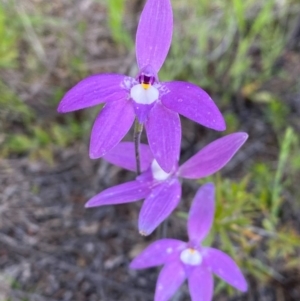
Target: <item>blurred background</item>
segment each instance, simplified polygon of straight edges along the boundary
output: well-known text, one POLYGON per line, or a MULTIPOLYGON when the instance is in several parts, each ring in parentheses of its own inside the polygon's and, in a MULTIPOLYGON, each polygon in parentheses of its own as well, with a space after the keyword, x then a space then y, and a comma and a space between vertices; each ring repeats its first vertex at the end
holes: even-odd
MULTIPOLYGON (((186 214, 196 190, 203 182, 214 181, 217 186, 217 211, 212 233, 205 242, 230 254, 242 269, 249 283, 249 293, 241 294, 215 278, 215 301, 300 301, 300 136, 300 0, 172 0, 174 12, 174 34, 170 53, 159 75, 161 80, 183 80, 195 83, 210 93, 226 119, 228 129, 222 133, 207 129, 183 118, 182 162, 187 159, 206 144, 221 136, 237 131, 247 131, 250 138, 230 163, 219 173, 208 179, 184 182, 181 205, 151 237, 141 237, 137 230, 137 219, 141 202, 86 210, 83 205, 90 197, 108 187, 133 179, 135 175, 110 165, 103 160, 91 160, 88 156, 89 134, 93 121, 101 106, 63 115, 56 113, 56 106, 66 91, 89 74, 108 72, 123 73, 133 76, 137 74, 134 46, 135 32, 144 1, 136 0, 0 0, 0 289, 0 300, 45 301, 71 300, 106 301, 152 301, 159 268, 132 272, 128 268, 129 261, 152 241, 162 237, 186 239, 186 214)), ((174 297, 174 301, 190 300, 186 283, 174 297)), ((125 140, 133 139, 130 131, 125 140)))

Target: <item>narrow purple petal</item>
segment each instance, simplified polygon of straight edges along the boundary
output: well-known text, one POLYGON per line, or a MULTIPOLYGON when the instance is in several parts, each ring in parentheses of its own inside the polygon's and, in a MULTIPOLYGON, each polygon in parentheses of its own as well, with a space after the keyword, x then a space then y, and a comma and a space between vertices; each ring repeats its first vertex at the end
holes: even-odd
POLYGON ((101 111, 97 117, 93 126, 90 143, 90 158, 94 159, 101 157, 118 144, 121 140, 124 137, 131 127, 135 117, 131 101, 117 101, 115 102, 107 103, 101 111))
POLYGON ((112 205, 132 202, 140 200, 146 197, 151 193, 151 183, 148 182, 134 181, 129 182, 112 187, 105 190, 95 196, 88 201, 85 206, 87 208, 106 205, 112 205))
POLYGON ((166 264, 162 269, 159 275, 156 285, 155 296, 154 301, 168 301, 175 293, 183 283, 184 282, 186 278, 186 274, 182 263, 178 260, 174 260, 166 264))
POLYGON ((159 224, 167 218, 176 207, 180 201, 181 193, 181 186, 179 182, 176 178, 173 178, 160 184, 153 189, 151 193, 146 199, 143 204, 139 217, 139 232, 143 235, 148 235, 152 233, 159 224))
POLYGON ((152 171, 150 168, 146 170, 136 177, 136 180, 145 182, 149 182, 152 181, 150 182, 156 181, 153 177, 152 171))
POLYGON ((138 120, 141 124, 144 124, 148 117, 149 113, 153 107, 154 105, 154 103, 150 104, 141 104, 134 102, 134 109, 136 116, 138 120))
MULTIPOLYGON (((121 142, 104 156, 103 158, 107 161, 113 164, 131 171, 136 171, 135 147, 132 142, 121 142)), ((141 171, 144 171, 149 168, 153 160, 153 156, 148 145, 140 143, 140 153, 141 171)))
POLYGON ((200 266, 196 267, 191 274, 188 279, 189 289, 191 296, 192 301, 210 301, 212 300, 213 292, 213 276, 211 272, 206 268, 200 265, 200 266))
POLYGON ((163 95, 161 99, 162 103, 168 108, 183 115, 184 116, 202 125, 215 130, 221 131, 225 130, 226 127, 224 119, 222 115, 212 99, 206 92, 197 86, 191 83, 173 81, 175 82, 168 82, 162 83, 169 92, 163 95))
POLYGON ((150 245, 130 263, 130 268, 135 269, 142 269, 157 266, 164 264, 177 253, 182 250, 186 247, 186 243, 179 240, 171 239, 162 239, 155 242, 150 245))
POLYGON ((81 81, 67 92, 61 101, 58 107, 58 112, 63 113, 73 111, 92 106, 109 101, 114 101, 124 99, 126 99, 128 92, 127 90, 121 87, 121 85, 124 80, 126 76, 117 74, 100 74, 98 75, 94 75, 84 79, 81 81))
POLYGON ((173 24, 173 18, 170 0, 148 0, 146 3, 141 15, 136 36, 136 52, 137 62, 140 70, 147 65, 151 65, 157 73, 162 65, 166 57, 169 50, 172 38, 173 24))
POLYGON ((152 110, 149 115, 148 121, 146 123, 146 128, 149 145, 154 157, 157 161, 161 168, 167 173, 171 171, 177 164, 179 157, 181 137, 181 128, 180 119, 178 114, 169 110, 165 108, 159 103, 157 103, 152 110))
POLYGON ((202 178, 211 175, 219 170, 226 165, 248 138, 248 134, 243 132, 238 132, 223 137, 214 141, 206 146, 182 165, 179 169, 179 173, 181 177, 193 179, 198 178, 202 178))
POLYGON ((223 252, 219 250, 212 248, 205 248, 203 251, 204 261, 207 266, 219 277, 237 289, 244 292, 247 291, 247 283, 241 271, 237 265, 233 260, 233 259, 223 252))
POLYGON ((189 240, 198 243, 202 241, 206 236, 209 232, 213 222, 215 205, 215 189, 213 183, 207 183, 200 188, 197 192, 190 209, 189 214, 187 227, 188 229, 189 240))

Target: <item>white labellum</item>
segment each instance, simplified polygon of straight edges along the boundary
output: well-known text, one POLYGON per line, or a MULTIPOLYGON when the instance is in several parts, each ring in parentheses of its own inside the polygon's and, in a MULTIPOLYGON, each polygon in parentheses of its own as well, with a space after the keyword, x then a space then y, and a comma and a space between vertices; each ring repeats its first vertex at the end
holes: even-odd
POLYGON ((140 104, 151 104, 158 99, 159 95, 159 93, 158 89, 151 85, 148 86, 150 87, 144 88, 142 84, 137 84, 131 88, 130 93, 131 98, 137 103, 140 104))
POLYGON ((156 160, 153 160, 151 167, 153 178, 160 181, 166 180, 169 177, 171 173, 166 173, 159 165, 156 160))
POLYGON ((202 257, 199 251, 196 250, 191 248, 190 248, 183 250, 180 255, 180 258, 182 262, 188 265, 200 265, 202 261, 202 257))

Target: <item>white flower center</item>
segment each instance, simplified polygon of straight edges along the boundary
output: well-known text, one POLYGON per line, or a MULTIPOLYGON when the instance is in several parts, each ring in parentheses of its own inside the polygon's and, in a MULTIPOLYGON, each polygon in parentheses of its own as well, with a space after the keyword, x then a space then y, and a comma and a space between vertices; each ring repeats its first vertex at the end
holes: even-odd
POLYGON ((153 178, 160 181, 165 180, 172 174, 170 173, 166 173, 159 165, 156 160, 153 160, 151 167, 153 178))
POLYGON ((183 250, 180 255, 180 257, 181 261, 185 264, 192 265, 200 265, 202 261, 202 257, 199 251, 196 250, 191 248, 189 248, 184 250, 183 250))
POLYGON ((146 84, 142 83, 143 84, 138 84, 132 87, 130 91, 130 95, 131 97, 136 103, 141 104, 151 104, 158 99, 159 95, 159 92, 157 88, 150 84, 146 84))

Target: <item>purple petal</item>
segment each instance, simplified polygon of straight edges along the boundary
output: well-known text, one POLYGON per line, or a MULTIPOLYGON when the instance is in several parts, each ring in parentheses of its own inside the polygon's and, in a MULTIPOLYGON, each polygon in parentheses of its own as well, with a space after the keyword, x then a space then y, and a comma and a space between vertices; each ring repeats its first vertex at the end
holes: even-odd
POLYGON ((241 271, 237 265, 233 260, 233 259, 223 252, 219 250, 212 248, 205 248, 203 251, 204 261, 207 266, 219 277, 237 289, 244 292, 247 291, 247 283, 241 271))
POLYGON ((155 296, 154 301, 168 301, 175 293, 185 280, 186 276, 184 268, 182 264, 179 260, 175 260, 166 264, 162 269, 159 275, 156 285, 155 296))
POLYGON ((67 92, 61 101, 58 108, 58 112, 63 113, 73 111, 92 106, 109 101, 114 101, 124 99, 126 99, 128 92, 127 90, 121 87, 121 85, 124 80, 126 76, 117 74, 100 74, 91 76, 81 81, 67 92))
POLYGON ((126 183, 109 188, 103 191, 89 200, 85 206, 87 208, 106 205, 112 205, 132 202, 140 200, 146 197, 151 193, 151 183, 147 182, 136 181, 132 181, 126 183))
POLYGON ((146 170, 136 177, 136 180, 141 181, 148 182, 152 181, 151 182, 155 181, 155 179, 153 177, 152 171, 150 168, 146 170))
POLYGON ((208 269, 203 267, 201 265, 197 267, 196 267, 191 274, 188 279, 189 289, 191 296, 192 301, 210 301, 212 300, 213 292, 213 278, 212 274, 208 269))
POLYGON ((222 115, 217 107, 214 102, 206 92, 197 86, 191 83, 183 82, 172 82, 166 82, 162 84, 170 91, 161 97, 162 103, 168 108, 183 115, 184 116, 202 125, 215 130, 221 131, 225 130, 226 127, 224 119, 222 115))
POLYGON ((118 144, 121 140, 124 137, 131 127, 135 117, 131 101, 117 101, 115 102, 107 103, 101 111, 97 117, 93 126, 91 135, 90 148, 90 158, 94 159, 101 157, 118 144))
POLYGON ((243 132, 231 134, 216 140, 206 146, 195 155, 183 164, 179 169, 179 173, 181 177, 193 179, 198 178, 202 178, 211 175, 219 170, 226 165, 248 138, 248 134, 243 132))
MULTIPOLYGON (((103 158, 107 161, 113 164, 131 171, 136 171, 136 167, 135 148, 134 143, 130 142, 121 142, 104 156, 103 158)), ((153 160, 153 156, 148 145, 140 143, 140 153, 141 171, 144 171, 149 168, 153 160)))
POLYGON ((212 225, 214 216, 215 200, 215 189, 213 183, 207 183, 200 188, 197 192, 190 209, 189 214, 187 227, 188 229, 188 233, 190 241, 197 243, 201 242, 206 236, 209 232, 212 225))
POLYGON ((154 157, 163 170, 168 173, 176 166, 179 158, 180 147, 181 137, 181 128, 180 119, 178 114, 169 110, 165 108, 159 103, 157 103, 152 110, 149 115, 148 121, 146 123, 146 128, 149 145, 154 157))
POLYGON ((130 263, 130 268, 135 269, 142 269, 161 265, 166 263, 168 260, 186 247, 186 243, 179 240, 171 239, 162 239, 155 242, 150 245, 130 263))
POLYGON ((141 104, 134 102, 134 109, 136 116, 141 124, 144 124, 147 119, 150 112, 154 105, 153 103, 151 104, 141 104))
POLYGON ((148 0, 146 3, 141 15, 136 36, 136 52, 137 62, 140 69, 148 65, 152 66, 157 73, 162 65, 166 57, 169 50, 172 38, 173 24, 173 18, 170 0, 148 0))
POLYGON ((147 197, 143 204, 139 217, 139 232, 143 235, 148 235, 152 233, 158 225, 168 217, 178 204, 180 200, 181 194, 181 185, 177 179, 173 178, 160 184, 153 189, 151 194, 147 197))

